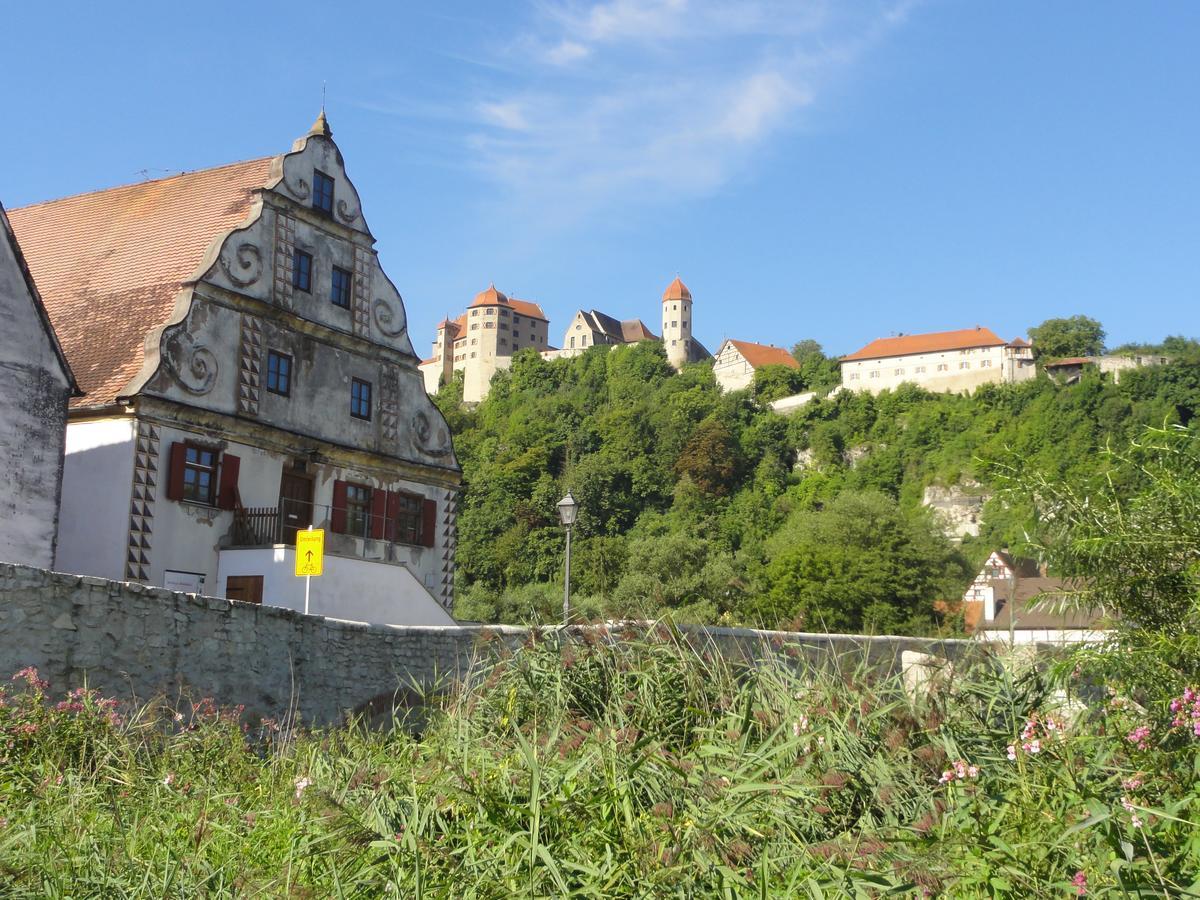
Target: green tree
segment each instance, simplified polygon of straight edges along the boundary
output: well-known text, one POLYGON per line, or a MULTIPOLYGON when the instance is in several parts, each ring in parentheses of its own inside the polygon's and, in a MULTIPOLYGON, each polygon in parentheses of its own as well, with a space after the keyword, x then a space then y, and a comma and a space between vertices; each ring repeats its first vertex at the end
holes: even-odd
POLYGON ((693 433, 676 462, 675 471, 681 477, 687 477, 703 492, 719 496, 727 495, 734 487, 740 468, 740 452, 728 427, 717 419, 711 418, 701 423, 693 433))
POLYGON ((933 601, 960 593, 971 572, 967 563, 924 515, 905 515, 890 497, 873 492, 844 492, 822 510, 798 510, 768 542, 767 586, 755 609, 765 623, 789 622, 808 630, 888 632, 919 629, 933 625, 933 601))
POLYGON ((1071 357, 1096 356, 1103 352, 1105 332, 1100 322, 1084 315, 1077 315, 1067 318, 1050 318, 1029 330, 1036 358, 1044 360, 1071 357))

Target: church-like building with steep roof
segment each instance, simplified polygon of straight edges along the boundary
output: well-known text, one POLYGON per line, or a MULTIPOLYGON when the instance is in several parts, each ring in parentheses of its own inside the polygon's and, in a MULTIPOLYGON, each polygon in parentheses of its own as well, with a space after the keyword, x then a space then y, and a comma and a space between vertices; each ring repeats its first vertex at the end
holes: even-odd
POLYGON ((363 207, 323 113, 288 153, 60 199, 10 211, 11 223, 83 395, 73 400, 68 413, 57 566, 66 571, 304 610, 304 586, 293 573, 296 533, 310 526, 326 529, 324 575, 313 579, 310 612, 339 618, 397 624, 451 624, 457 490, 461 477, 447 424, 424 390, 401 296, 381 266, 363 207))

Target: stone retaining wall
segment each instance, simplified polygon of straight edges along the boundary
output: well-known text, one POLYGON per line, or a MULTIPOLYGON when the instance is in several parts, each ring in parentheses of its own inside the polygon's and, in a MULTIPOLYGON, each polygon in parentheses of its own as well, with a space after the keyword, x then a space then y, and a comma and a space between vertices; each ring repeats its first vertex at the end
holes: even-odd
MULTIPOLYGON (((518 648, 530 638, 530 629, 507 626, 375 626, 309 616, 287 610, 9 564, 0 564, 0 677, 33 664, 57 694, 86 683, 110 696, 142 701, 158 695, 213 698, 222 705, 244 704, 249 713, 280 718, 292 710, 305 723, 336 723, 349 711, 377 708, 409 685, 431 686, 463 675, 477 659, 490 655, 495 646, 518 648)), ((814 664, 868 665, 897 672, 904 650, 957 659, 980 648, 972 641, 777 632, 694 626, 679 631, 693 644, 738 659, 802 658, 814 664)), ((568 629, 570 636, 601 629, 605 637, 620 637, 611 630, 582 625, 568 629)))

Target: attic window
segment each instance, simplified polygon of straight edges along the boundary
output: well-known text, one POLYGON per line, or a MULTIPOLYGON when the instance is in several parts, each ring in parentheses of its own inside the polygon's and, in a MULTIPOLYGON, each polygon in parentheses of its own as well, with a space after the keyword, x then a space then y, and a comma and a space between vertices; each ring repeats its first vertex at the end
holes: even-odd
POLYGON ((314 178, 312 207, 328 215, 332 215, 334 192, 334 179, 319 170, 314 170, 314 178))

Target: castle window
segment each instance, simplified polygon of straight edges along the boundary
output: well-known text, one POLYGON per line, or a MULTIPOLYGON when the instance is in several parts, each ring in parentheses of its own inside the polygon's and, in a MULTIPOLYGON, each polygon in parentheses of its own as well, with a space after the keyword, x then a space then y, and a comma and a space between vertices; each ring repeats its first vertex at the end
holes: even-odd
POLYGON ((499 314, 501 317, 505 317, 505 318, 509 316, 509 311, 506 309, 501 309, 499 314))
POLYGON ((937 369, 939 372, 948 370, 948 365, 943 363, 942 364, 938 364, 937 369))
POLYGON ((963 361, 959 363, 959 369, 970 369, 970 361, 963 361))
POLYGON ((671 323, 671 327, 674 328, 678 327, 678 322, 676 321, 672 321, 671 323))
POLYGON ((472 338, 470 342, 472 346, 476 345, 478 339, 476 338, 472 338))
POLYGON ((576 340, 574 336, 571 336, 569 343, 571 349, 575 348, 575 342, 576 340))
POLYGON ((992 361, 987 359, 980 361, 980 368, 987 368, 992 366, 992 361))
POLYGON ((313 258, 311 254, 296 248, 293 255, 293 287, 304 292, 311 292, 311 274, 313 258))
POLYGON ((271 392, 285 396, 290 396, 290 375, 293 361, 291 356, 273 351, 268 351, 267 390, 271 392))
POLYGON ((478 309, 474 309, 470 312, 472 317, 477 317, 479 313, 478 309))
POLYGON ((860 376, 858 372, 854 372, 849 374, 849 380, 858 380, 860 376))
POLYGON ((476 357, 476 353, 475 352, 471 352, 470 354, 470 358, 474 358, 476 357))
POLYGON ((505 346, 505 348, 508 344, 508 343, 507 339, 502 338, 498 341, 500 346, 505 346))
POLYGON ((478 330, 479 326, 479 323, 472 323, 470 326, 470 330, 478 330))
POLYGON ((917 366, 914 370, 916 374, 922 374, 926 372, 926 366, 917 366))
POLYGON ((894 375, 898 376, 902 376, 905 372, 904 368, 896 368, 894 371, 894 375))
POLYGON ((371 383, 357 378, 353 378, 351 388, 351 415, 356 418, 368 420, 371 418, 372 405, 371 401, 372 389, 371 383))
POLYGON ((331 282, 331 301, 334 305, 345 308, 349 308, 350 302, 352 277, 350 272, 335 265, 332 269, 331 282))
POLYGON ((214 497, 217 455, 214 450, 189 444, 186 445, 183 473, 183 500, 212 505, 214 497))
POLYGON ((874 370, 869 373, 869 378, 880 378, 880 370, 874 370))
POLYGON ((677 341, 676 340, 672 340, 671 343, 672 346, 676 346, 677 345, 677 341))
POLYGON ((485 312, 485 315, 490 316, 494 316, 496 313, 496 309, 488 307, 485 312))
POLYGON ((333 210, 334 188, 334 179, 319 170, 314 170, 313 196, 312 203, 313 208, 330 216, 333 210))
POLYGON ((484 322, 484 329, 495 329, 495 323, 491 321, 484 322))
POLYGON ((514 314, 513 317, 513 322, 514 326, 519 325, 521 320, 519 315, 514 314))

